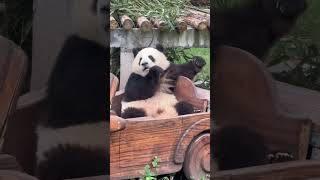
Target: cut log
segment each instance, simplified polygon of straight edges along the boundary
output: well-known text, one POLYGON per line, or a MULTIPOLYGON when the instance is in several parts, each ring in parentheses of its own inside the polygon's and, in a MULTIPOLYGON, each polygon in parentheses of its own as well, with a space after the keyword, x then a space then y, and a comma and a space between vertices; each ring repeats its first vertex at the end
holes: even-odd
POLYGON ((181 19, 177 19, 176 23, 176 27, 179 32, 183 32, 187 30, 187 24, 184 20, 180 18, 181 19))
POLYGON ((200 11, 188 8, 187 11, 189 13, 190 13, 195 16, 200 17, 198 18, 210 19, 210 15, 211 14, 200 11))
POLYGON ((113 16, 110 16, 110 30, 113 30, 119 27, 119 24, 118 23, 113 16))
POLYGON ((144 32, 149 31, 151 31, 152 27, 152 25, 150 21, 145 17, 141 16, 142 17, 138 17, 137 22, 138 27, 144 32))
POLYGON ((196 29, 198 30, 202 30, 207 29, 207 21, 204 19, 201 20, 191 16, 186 16, 185 18, 184 16, 184 21, 186 21, 186 23, 190 25, 196 29))
POLYGON ((167 27, 166 23, 164 21, 158 20, 156 20, 153 22, 155 27, 159 29, 160 31, 164 31, 167 27))
POLYGON ((122 17, 121 15, 121 24, 124 29, 128 31, 129 31, 134 27, 134 23, 132 19, 128 16, 127 15, 123 15, 122 17))

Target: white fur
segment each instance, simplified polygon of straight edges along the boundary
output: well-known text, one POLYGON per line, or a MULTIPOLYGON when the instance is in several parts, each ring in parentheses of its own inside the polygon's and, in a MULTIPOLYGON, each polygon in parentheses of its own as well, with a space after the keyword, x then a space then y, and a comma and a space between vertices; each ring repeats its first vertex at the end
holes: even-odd
POLYGON ((148 63, 148 68, 150 68, 156 65, 160 67, 164 70, 165 70, 170 66, 170 62, 167 59, 167 58, 163 53, 158 50, 154 48, 148 47, 150 48, 145 48, 138 52, 138 53, 134 59, 132 65, 132 72, 133 72, 140 75, 144 77, 148 74, 148 70, 144 70, 144 68, 145 67, 141 66, 142 63, 148 63), (148 57, 149 55, 153 56, 155 60, 155 62, 151 62, 153 61, 148 57), (141 62, 140 60, 141 57, 141 62))
POLYGON ((85 147, 91 146, 106 147, 106 140, 108 135, 107 128, 107 122, 99 122, 87 124, 77 125, 64 128, 54 129, 46 127, 39 125, 37 128, 38 141, 37 148, 37 163, 44 159, 43 153, 54 147, 55 147, 59 144, 79 144, 85 147))
POLYGON ((171 118, 177 116, 178 116, 178 114, 175 108, 175 106, 178 102, 175 96, 174 95, 160 92, 157 92, 154 96, 145 100, 134 101, 130 102, 122 102, 122 111, 127 108, 130 107, 141 108, 145 110, 147 115, 147 116, 155 118, 171 118), (160 109, 164 112, 160 114, 156 112, 160 109))

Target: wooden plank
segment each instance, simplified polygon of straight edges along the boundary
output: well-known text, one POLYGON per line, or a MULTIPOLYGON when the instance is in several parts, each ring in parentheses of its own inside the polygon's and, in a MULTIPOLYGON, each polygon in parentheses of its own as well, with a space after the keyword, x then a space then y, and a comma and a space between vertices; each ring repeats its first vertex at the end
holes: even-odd
POLYGON ((216 180, 244 180, 242 179, 249 180, 288 180, 292 179, 299 180, 304 180, 308 178, 320 178, 320 161, 315 161, 307 160, 305 161, 295 161, 283 163, 279 163, 267 165, 244 168, 233 170, 223 171, 219 171, 215 173, 213 178, 216 180))
POLYGON ((276 84, 280 99, 280 103, 284 106, 284 111, 288 113, 293 116, 298 117, 310 118, 316 126, 320 126, 320 92, 300 87, 277 81, 276 80, 276 84))
POLYGON ((115 47, 130 48, 130 49, 138 47, 150 47, 148 46, 154 47, 158 44, 162 44, 165 48, 170 47, 182 47, 189 48, 193 47, 206 48, 210 48, 210 33, 208 30, 198 31, 190 27, 188 27, 186 31, 180 33, 176 31, 160 31, 159 29, 153 28, 153 30, 149 32, 142 32, 139 28, 134 28, 128 32, 122 28, 116 29, 110 32, 110 47, 115 47))

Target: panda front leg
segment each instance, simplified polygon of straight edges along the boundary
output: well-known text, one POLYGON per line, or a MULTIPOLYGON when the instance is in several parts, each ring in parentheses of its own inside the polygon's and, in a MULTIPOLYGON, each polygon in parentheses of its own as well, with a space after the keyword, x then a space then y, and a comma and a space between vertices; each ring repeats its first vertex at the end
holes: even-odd
POLYGON ((176 110, 178 114, 179 115, 183 115, 190 114, 194 113, 194 108, 190 103, 183 101, 178 102, 175 106, 176 110))
POLYGON ((144 117, 146 116, 146 112, 142 109, 140 108, 128 107, 130 108, 126 108, 121 114, 121 117, 125 119, 131 118, 144 117))

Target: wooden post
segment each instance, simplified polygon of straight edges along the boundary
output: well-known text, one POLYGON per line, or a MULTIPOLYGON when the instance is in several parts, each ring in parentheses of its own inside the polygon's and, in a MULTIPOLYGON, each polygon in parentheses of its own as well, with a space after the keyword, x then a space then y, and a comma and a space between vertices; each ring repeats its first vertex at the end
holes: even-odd
POLYGON ((121 48, 120 57, 120 83, 119 90, 124 89, 126 83, 131 72, 131 68, 132 62, 134 58, 132 50, 133 49, 121 48))

